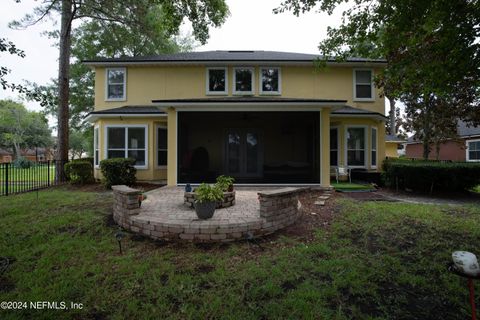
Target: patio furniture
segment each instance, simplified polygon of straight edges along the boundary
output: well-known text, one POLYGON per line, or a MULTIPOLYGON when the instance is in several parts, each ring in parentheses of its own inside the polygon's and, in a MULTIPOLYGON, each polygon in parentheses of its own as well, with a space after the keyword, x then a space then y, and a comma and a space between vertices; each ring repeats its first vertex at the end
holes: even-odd
POLYGON ((351 169, 347 167, 343 166, 338 166, 334 168, 336 169, 335 170, 336 182, 339 183, 340 178, 343 177, 348 177, 349 182, 351 183, 351 169))

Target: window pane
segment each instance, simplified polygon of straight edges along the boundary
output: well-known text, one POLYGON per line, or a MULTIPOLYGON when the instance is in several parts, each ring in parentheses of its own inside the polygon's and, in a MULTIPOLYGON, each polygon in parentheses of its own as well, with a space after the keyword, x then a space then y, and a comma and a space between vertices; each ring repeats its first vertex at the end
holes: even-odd
POLYGON ((94 148, 98 148, 99 136, 98 137, 99 130, 97 127, 94 131, 94 148))
POLYGON ((248 69, 238 69, 234 72, 236 72, 236 77, 235 90, 241 92, 248 92, 252 91, 252 70, 248 69))
POLYGON ((476 142, 469 142, 468 145, 468 149, 471 151, 476 151, 480 150, 480 141, 476 142))
POLYGON ((372 79, 371 71, 365 70, 361 70, 363 71, 356 71, 356 83, 366 84, 370 84, 372 80, 371 77, 372 79))
POLYGON ((99 163, 99 150, 97 150, 99 149, 95 150, 95 165, 98 165, 99 163))
POLYGON ((480 160, 480 151, 469 151, 469 159, 472 160, 480 160))
POLYGON ((109 70, 108 73, 108 80, 109 84, 123 84, 124 80, 124 70, 109 70))
POLYGON ((114 85, 108 85, 108 98, 111 99, 118 99, 123 98, 124 94, 123 93, 123 84, 116 84, 114 85))
POLYGON ((376 158, 377 156, 376 153, 377 155, 376 151, 372 151, 372 166, 376 166, 376 158))
POLYGON ((218 70, 220 69, 213 69, 215 70, 210 69, 209 72, 209 91, 214 92, 225 92, 226 88, 225 84, 226 82, 225 75, 225 71, 224 69, 218 70))
POLYGON ((365 165, 364 161, 364 157, 365 155, 364 151, 358 150, 349 150, 348 153, 348 165, 351 166, 363 166, 365 165))
POLYGON ((348 149, 364 149, 365 147, 365 129, 363 128, 349 128, 348 131, 348 136, 347 134, 348 139, 347 143, 348 149))
POLYGON ((356 98, 372 98, 371 86, 369 85, 356 85, 356 98))
POLYGON ((257 134, 253 133, 247 133, 246 139, 247 153, 247 172, 250 173, 256 173, 258 170, 258 139, 257 134))
POLYGON ((338 130, 336 129, 331 129, 330 132, 330 149, 338 149, 338 130))
POLYGON ((229 133, 228 136, 228 171, 231 173, 236 173, 240 172, 240 135, 236 133, 229 133))
POLYGON ((108 150, 107 154, 107 158, 125 158, 125 151, 121 150, 108 150))
POLYGON ((377 131, 376 129, 372 129, 372 149, 377 149, 377 131))
POLYGON ((330 151, 330 165, 333 166, 337 166, 338 164, 338 154, 337 150, 334 150, 330 151))
POLYGON ((128 153, 128 157, 131 158, 136 159, 135 165, 141 165, 139 166, 145 165, 145 150, 129 150, 128 153))
POLYGON ((160 150, 158 151, 157 152, 157 161, 158 161, 157 165, 160 166, 166 166, 167 164, 167 151, 160 150))
POLYGON ((157 138, 158 140, 158 149, 167 149, 167 129, 165 128, 158 128, 157 138))
POLYGON ((108 144, 107 149, 124 149, 125 147, 125 128, 108 128, 108 144))
POLYGON ((262 69, 262 91, 269 92, 278 92, 279 90, 279 80, 278 69, 262 69))
POLYGON ((128 128, 128 148, 131 149, 144 149, 145 147, 145 128, 128 128))

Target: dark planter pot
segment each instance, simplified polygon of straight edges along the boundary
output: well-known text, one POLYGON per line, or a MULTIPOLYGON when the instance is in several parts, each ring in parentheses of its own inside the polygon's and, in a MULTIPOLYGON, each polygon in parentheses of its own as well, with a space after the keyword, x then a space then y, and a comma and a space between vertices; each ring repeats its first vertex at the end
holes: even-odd
POLYGON ((195 210, 197 215, 199 219, 210 219, 213 215, 215 211, 217 203, 214 201, 201 203, 197 201, 196 203, 195 201, 195 210))

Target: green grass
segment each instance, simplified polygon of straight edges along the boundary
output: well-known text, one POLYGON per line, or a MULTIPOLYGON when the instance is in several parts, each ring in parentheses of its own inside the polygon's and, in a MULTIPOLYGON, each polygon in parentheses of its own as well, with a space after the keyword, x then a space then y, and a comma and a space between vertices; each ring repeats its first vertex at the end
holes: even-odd
POLYGON ((473 188, 473 192, 480 193, 480 185, 477 186, 473 188))
POLYGON ((58 188, 40 192, 38 202, 34 193, 0 198, 0 255, 11 257, 13 262, 0 279, 0 301, 72 301, 84 304, 83 310, 0 310, 0 319, 90 319, 97 318, 120 319, 261 319, 467 319, 469 314, 466 281, 445 271, 453 250, 470 250, 477 253, 480 240, 480 207, 446 207, 397 203, 380 203, 337 201, 338 212, 330 229, 318 229, 314 242, 304 243, 286 236, 274 237, 262 243, 264 251, 246 242, 202 247, 186 244, 162 244, 130 235, 123 240, 124 254, 120 255, 114 238, 117 228, 109 223, 111 195, 80 192, 58 188))
POLYGON ((343 182, 335 183, 337 182, 331 182, 332 186, 337 190, 353 191, 356 190, 356 191, 363 190, 372 190, 375 188, 370 185, 353 183, 343 182))
MULTIPOLYGON (((53 182, 55 178, 55 166, 50 166, 50 171, 46 165, 42 165, 40 166, 33 166, 27 169, 15 168, 14 166, 10 166, 8 172, 8 180, 9 188, 10 192, 17 190, 30 189, 27 187, 33 187, 34 182, 38 185, 46 185, 49 179, 49 177, 51 182, 53 182)), ((6 172, 5 167, 0 167, 0 194, 3 194, 5 192, 6 182, 6 172)))

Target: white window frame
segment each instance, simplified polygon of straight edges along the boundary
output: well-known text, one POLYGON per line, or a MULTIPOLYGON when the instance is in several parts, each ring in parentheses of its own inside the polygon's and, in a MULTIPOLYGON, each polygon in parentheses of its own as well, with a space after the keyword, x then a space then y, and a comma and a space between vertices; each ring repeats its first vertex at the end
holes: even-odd
MULTIPOLYGON (((141 166, 137 165, 133 166, 138 169, 148 169, 148 151, 149 147, 148 142, 148 125, 142 124, 130 124, 126 125, 121 124, 117 125, 105 125, 104 150, 104 159, 108 159, 108 150, 125 150, 125 158, 127 158, 129 149, 128 146, 128 128, 145 128, 145 165, 141 166), (108 149, 108 128, 122 128, 126 129, 125 136, 125 149, 108 149)), ((143 149, 134 149, 136 150, 141 150, 143 149)))
MULTIPOLYGON (((374 75, 374 70, 370 68, 354 68, 353 71, 353 101, 368 102, 375 101, 375 96, 374 75), (371 88, 371 98, 357 98, 356 85, 357 85, 356 74, 357 71, 370 71, 371 73, 371 80, 370 84, 371 88)), ((367 85, 367 83, 358 83, 361 85, 367 85)))
POLYGON ((344 141, 345 141, 344 161, 344 165, 350 168, 367 168, 368 143, 368 126, 364 125, 349 125, 345 126, 345 137, 344 141), (364 165, 360 166, 350 165, 348 162, 348 150, 349 152, 348 143, 348 129, 350 129, 351 128, 363 128, 364 130, 364 165))
POLYGON ((168 129, 166 124, 158 124, 160 125, 156 125, 155 130, 156 139, 155 154, 155 160, 156 168, 161 169, 166 169, 168 165, 168 129), (167 148, 165 149, 161 149, 159 148, 159 144, 158 129, 160 128, 165 129, 167 133, 167 148), (167 153, 167 165, 158 165, 158 151, 166 151, 167 153))
MULTIPOLYGON (((127 85, 126 87, 127 81, 127 68, 125 67, 117 67, 115 68, 106 68, 105 71, 105 101, 126 101, 126 95, 127 85), (123 83, 123 96, 120 98, 109 98, 108 94, 109 94, 108 90, 109 86, 109 76, 108 78, 109 71, 122 71, 124 72, 123 83)), ((120 83, 116 83, 117 85, 120 83)))
POLYGON ((100 153, 99 142, 100 136, 99 138, 100 128, 98 124, 94 126, 94 155, 93 153, 94 161, 94 168, 99 168, 100 159, 100 153), (98 157, 97 159, 97 155, 98 153, 98 157))
POLYGON ((237 67, 233 68, 233 84, 232 82, 233 88, 233 95, 254 95, 255 91, 255 68, 253 67, 237 67), (250 91, 237 91, 236 88, 236 72, 237 70, 241 70, 245 69, 252 71, 251 72, 252 90, 250 91))
POLYGON ((206 95, 228 95, 229 90, 228 85, 228 68, 226 67, 208 67, 206 70, 206 95), (223 91, 210 91, 209 85, 210 71, 211 70, 224 70, 225 72, 225 90, 223 91))
MULTIPOLYGON (((336 129, 337 131, 337 164, 335 165, 330 164, 331 167, 336 167, 340 165, 340 130, 339 126, 331 126, 330 128, 330 132, 332 129, 336 129)), ((329 155, 330 154, 332 150, 330 145, 329 155)))
POLYGON ((371 127, 371 131, 370 136, 371 134, 370 151, 370 162, 371 168, 376 169, 378 164, 378 131, 377 127, 371 127), (373 131, 375 131, 375 149, 373 147, 373 131), (373 163, 373 153, 375 151, 375 166, 373 163))
POLYGON ((472 140, 466 140, 466 161, 471 162, 480 162, 480 159, 470 159, 469 152, 470 150, 469 143, 474 142, 480 142, 480 139, 474 139, 472 140))
POLYGON ((260 79, 259 84, 259 94, 262 95, 281 95, 282 89, 281 83, 282 83, 281 71, 281 67, 260 67, 259 70, 259 75, 260 79), (265 70, 266 69, 273 69, 277 70, 278 74, 278 91, 263 91, 263 70, 265 70))

